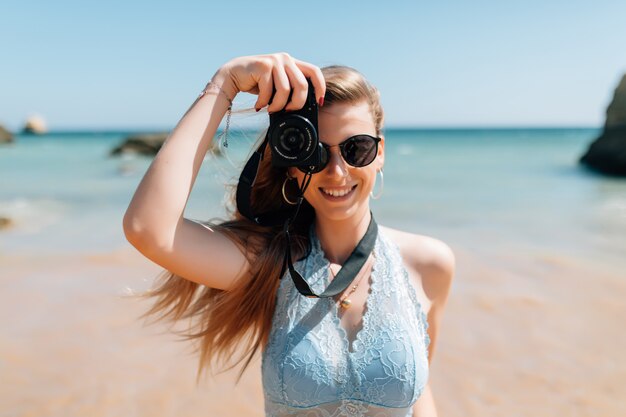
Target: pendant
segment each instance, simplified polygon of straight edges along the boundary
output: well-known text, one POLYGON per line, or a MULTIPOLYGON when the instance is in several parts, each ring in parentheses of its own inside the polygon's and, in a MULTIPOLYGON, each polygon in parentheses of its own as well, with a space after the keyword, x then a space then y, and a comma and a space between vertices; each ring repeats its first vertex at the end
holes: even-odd
POLYGON ((351 300, 347 299, 345 299, 340 302, 341 307, 345 308, 345 309, 349 308, 351 304, 351 300))

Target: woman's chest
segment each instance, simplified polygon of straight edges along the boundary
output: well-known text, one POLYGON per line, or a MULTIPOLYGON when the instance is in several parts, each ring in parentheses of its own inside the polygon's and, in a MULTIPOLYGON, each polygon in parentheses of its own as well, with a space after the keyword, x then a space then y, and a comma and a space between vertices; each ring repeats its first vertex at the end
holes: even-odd
MULTIPOLYGON (((396 250, 380 241, 375 251, 378 256, 369 275, 365 276, 353 291, 349 289, 335 298, 309 298, 301 296, 287 275, 278 290, 277 304, 267 348, 264 352, 262 368, 264 388, 269 399, 285 404, 304 406, 340 399, 354 399, 392 407, 406 407, 419 395, 426 384, 428 376, 427 345, 424 316, 416 297, 416 292, 396 250), (340 301, 350 300, 348 309, 340 307, 340 301)), ((321 293, 329 284, 329 263, 316 251, 302 266, 314 292, 321 293)))
POLYGON ((265 390, 279 401, 298 406, 310 406, 316 402, 333 401, 339 398, 349 398, 381 404, 392 407, 405 407, 412 403, 427 383, 428 367, 426 348, 420 341, 418 326, 410 315, 402 313, 401 309, 387 308, 380 309, 370 298, 370 305, 362 318, 360 329, 352 343, 332 305, 323 301, 314 306, 294 324, 291 330, 270 340, 271 345, 264 355, 263 364, 263 374, 265 390))

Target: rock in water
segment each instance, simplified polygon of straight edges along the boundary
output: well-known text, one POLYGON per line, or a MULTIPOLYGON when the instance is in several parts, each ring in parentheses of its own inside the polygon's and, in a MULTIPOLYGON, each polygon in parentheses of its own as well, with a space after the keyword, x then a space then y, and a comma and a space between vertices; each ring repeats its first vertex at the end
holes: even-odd
POLYGON ((616 176, 622 176, 626 177, 626 126, 606 127, 601 136, 592 143, 586 153, 581 157, 580 162, 601 173, 616 176))
POLYGON ((144 134, 132 135, 126 138, 121 145, 117 146, 109 153, 113 156, 128 153, 137 153, 143 155, 153 156, 158 152, 169 134, 170 133, 156 133, 152 134, 144 134))
POLYGON ((0 143, 9 143, 13 142, 13 136, 11 132, 10 132, 1 125, 0 126, 0 143))
POLYGON ((618 86, 615 91, 613 99, 607 109, 607 116, 605 124, 605 127, 609 127, 626 126, 626 74, 624 74, 618 86))
POLYGON ((607 109, 607 116, 603 132, 590 146, 586 153, 581 157, 580 162, 588 167, 604 174, 620 176, 626 176, 626 74, 624 74, 616 90, 612 101, 607 109))
MULTIPOLYGON (((166 131, 165 133, 139 134, 129 136, 118 146, 111 150, 110 155, 115 156, 127 153, 132 153, 150 156, 156 155, 169 135, 166 131)), ((209 151, 220 157, 220 149, 215 140, 213 146, 209 151)))
POLYGON ((23 133, 32 134, 43 134, 47 133, 47 128, 44 119, 39 116, 30 116, 27 120, 23 129, 23 133))
POLYGON ((0 230, 8 229, 14 225, 14 223, 10 218, 6 217, 1 217, 0 215, 0 230))

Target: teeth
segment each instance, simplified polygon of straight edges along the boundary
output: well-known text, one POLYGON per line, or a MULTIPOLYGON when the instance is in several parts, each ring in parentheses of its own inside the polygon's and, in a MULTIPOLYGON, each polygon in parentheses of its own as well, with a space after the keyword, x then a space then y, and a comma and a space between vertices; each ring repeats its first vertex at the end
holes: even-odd
POLYGON ((322 191, 326 194, 336 197, 341 197, 346 195, 352 191, 352 189, 353 188, 340 190, 336 189, 327 189, 321 188, 322 191))

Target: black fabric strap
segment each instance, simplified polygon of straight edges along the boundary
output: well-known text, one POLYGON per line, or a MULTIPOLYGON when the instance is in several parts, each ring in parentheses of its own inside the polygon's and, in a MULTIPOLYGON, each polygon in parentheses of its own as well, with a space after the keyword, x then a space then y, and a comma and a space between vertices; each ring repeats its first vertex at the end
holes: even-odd
POLYGON ((291 250, 290 237, 287 223, 285 223, 285 231, 287 239, 287 249, 284 263, 285 262, 288 266, 289 271, 295 286, 301 294, 310 298, 329 298, 341 293, 349 286, 368 259, 374 248, 378 232, 377 224, 372 214, 368 228, 365 234, 342 267, 339 272, 324 291, 320 294, 315 294, 302 276, 294 268, 291 256, 291 250))
POLYGON ((291 208, 278 211, 257 214, 253 212, 250 203, 250 199, 253 187, 257 177, 258 171, 268 141, 267 136, 263 142, 250 158, 247 162, 240 176, 239 181, 237 186, 236 199, 237 208, 241 214, 250 220, 260 225, 267 226, 274 226, 282 224, 286 218, 291 218, 295 209, 291 208))

